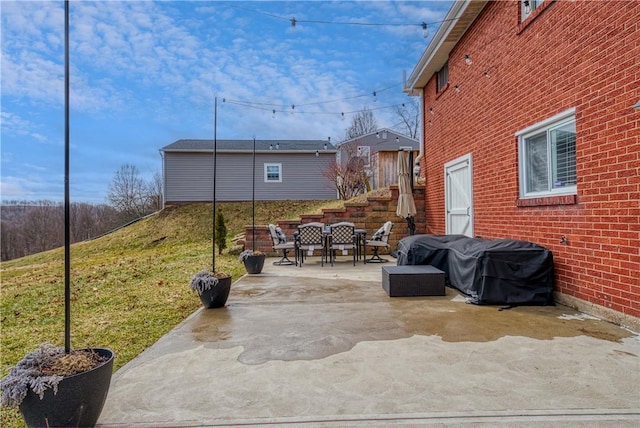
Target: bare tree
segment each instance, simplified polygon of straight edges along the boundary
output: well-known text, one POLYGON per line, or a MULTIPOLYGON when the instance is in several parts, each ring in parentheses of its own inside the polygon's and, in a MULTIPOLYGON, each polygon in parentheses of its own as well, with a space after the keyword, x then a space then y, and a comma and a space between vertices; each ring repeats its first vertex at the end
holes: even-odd
POLYGON ((26 254, 31 254, 62 246, 64 242, 64 212, 60 203, 48 201, 39 201, 29 209, 23 219, 20 229, 22 240, 26 254))
POLYGON ((366 163, 363 157, 358 155, 358 141, 352 141, 341 144, 340 148, 341 152, 345 160, 344 162, 340 162, 336 159, 329 162, 323 172, 323 176, 332 181, 336 188, 340 199, 347 200, 357 195, 370 190, 369 177, 366 167, 366 163))
POLYGON ((152 180, 148 183, 149 205, 149 209, 152 211, 158 211, 162 209, 163 197, 163 179, 162 174, 158 171, 156 171, 153 176, 152 180))
POLYGON ((418 139, 420 107, 417 101, 413 99, 393 108, 394 113, 399 117, 400 123, 393 127, 394 129, 414 139, 418 139))
POLYGON ((346 129, 346 140, 350 140, 369 133, 375 131, 378 127, 377 122, 373 113, 373 112, 365 107, 365 108, 356 114, 352 119, 350 127, 346 129))
POLYGON ((142 217, 148 213, 149 187, 140 176, 139 170, 136 166, 129 164, 124 164, 115 173, 113 180, 109 186, 107 198, 111 205, 123 215, 123 220, 131 220, 142 217))
MULTIPOLYGON (((13 259, 59 247, 63 245, 64 235, 64 205, 58 202, 46 201, 13 202, 2 202, 0 234, 0 259, 4 261, 13 259)), ((115 209, 105 204, 95 205, 84 203, 72 203, 70 207, 71 221, 71 242, 77 242, 96 237, 115 228, 119 225, 118 214, 115 209)))
POLYGON ((74 203, 70 206, 72 242, 77 242, 93 238, 102 234, 119 226, 118 218, 118 214, 115 209, 105 204, 96 205, 85 203, 74 203))

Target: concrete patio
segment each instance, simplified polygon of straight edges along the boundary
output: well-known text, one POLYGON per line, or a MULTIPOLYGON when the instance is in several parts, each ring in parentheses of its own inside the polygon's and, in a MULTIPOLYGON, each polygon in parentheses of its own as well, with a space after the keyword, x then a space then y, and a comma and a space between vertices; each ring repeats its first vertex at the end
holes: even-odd
POLYGON ((467 304, 456 291, 448 288, 446 297, 389 298, 381 287, 381 264, 354 265, 344 256, 333 268, 310 259, 303 267, 273 265, 268 258, 262 275, 245 275, 233 285, 226 308, 198 310, 163 338, 114 374, 109 394, 98 425, 113 427, 261 425, 268 426, 349 426, 508 427, 640 426, 640 337, 635 333, 562 306, 500 308, 467 304))

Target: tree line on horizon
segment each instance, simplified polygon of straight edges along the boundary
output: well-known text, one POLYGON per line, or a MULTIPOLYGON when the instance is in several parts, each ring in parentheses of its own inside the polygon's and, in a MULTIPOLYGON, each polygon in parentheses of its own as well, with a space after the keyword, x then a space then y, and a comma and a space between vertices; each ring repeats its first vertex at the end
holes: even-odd
MULTIPOLYGON (((119 168, 109 186, 107 198, 108 203, 94 204, 81 202, 70 204, 70 231, 72 243, 96 238, 162 208, 162 178, 157 172, 151 181, 146 181, 141 178, 138 169, 134 165, 126 164, 119 168)), ((38 201, 14 201, 3 201, 0 213, 0 260, 4 261, 22 257, 64 246, 64 203, 55 201, 42 200, 38 201)))

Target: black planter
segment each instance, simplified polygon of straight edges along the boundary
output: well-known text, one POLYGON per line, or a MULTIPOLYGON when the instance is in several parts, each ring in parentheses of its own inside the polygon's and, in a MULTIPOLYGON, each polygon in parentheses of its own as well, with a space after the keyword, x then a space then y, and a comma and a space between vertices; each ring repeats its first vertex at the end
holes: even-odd
POLYGON ((199 296, 204 307, 208 309, 224 307, 228 298, 231 286, 232 278, 231 276, 223 278, 219 278, 216 286, 210 289, 204 291, 199 296))
POLYGON ((106 362, 92 370, 64 378, 58 385, 57 393, 55 395, 52 389, 47 389, 42 399, 30 389, 19 407, 27 427, 91 427, 96 425, 106 399, 112 374, 114 357, 113 351, 101 348, 92 349, 103 357, 109 357, 106 362))
POLYGON ((263 255, 252 255, 247 257, 244 261, 245 268, 248 274, 257 274, 261 273, 264 266, 266 255, 262 254, 263 255))

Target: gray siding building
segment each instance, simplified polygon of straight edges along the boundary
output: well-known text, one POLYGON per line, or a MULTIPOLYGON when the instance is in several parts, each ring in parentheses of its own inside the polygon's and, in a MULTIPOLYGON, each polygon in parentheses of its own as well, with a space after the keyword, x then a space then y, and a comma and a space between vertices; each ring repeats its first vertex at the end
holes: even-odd
POLYGON ((412 152, 412 159, 416 159, 419 153, 420 145, 419 141, 389 129, 385 128, 340 143, 338 147, 337 162, 344 166, 355 157, 360 159, 369 177, 372 189, 389 186, 397 183, 397 154, 400 149, 412 152))
MULTIPOLYGON (((255 140, 255 201, 276 200, 332 200, 337 198, 337 192, 333 182, 323 176, 329 164, 336 158, 336 148, 325 140, 255 140)), ((213 201, 213 140, 184 140, 177 141, 161 149, 163 164, 164 205, 213 201)), ((253 158, 254 140, 216 140, 216 199, 223 202, 252 200, 253 158)))

